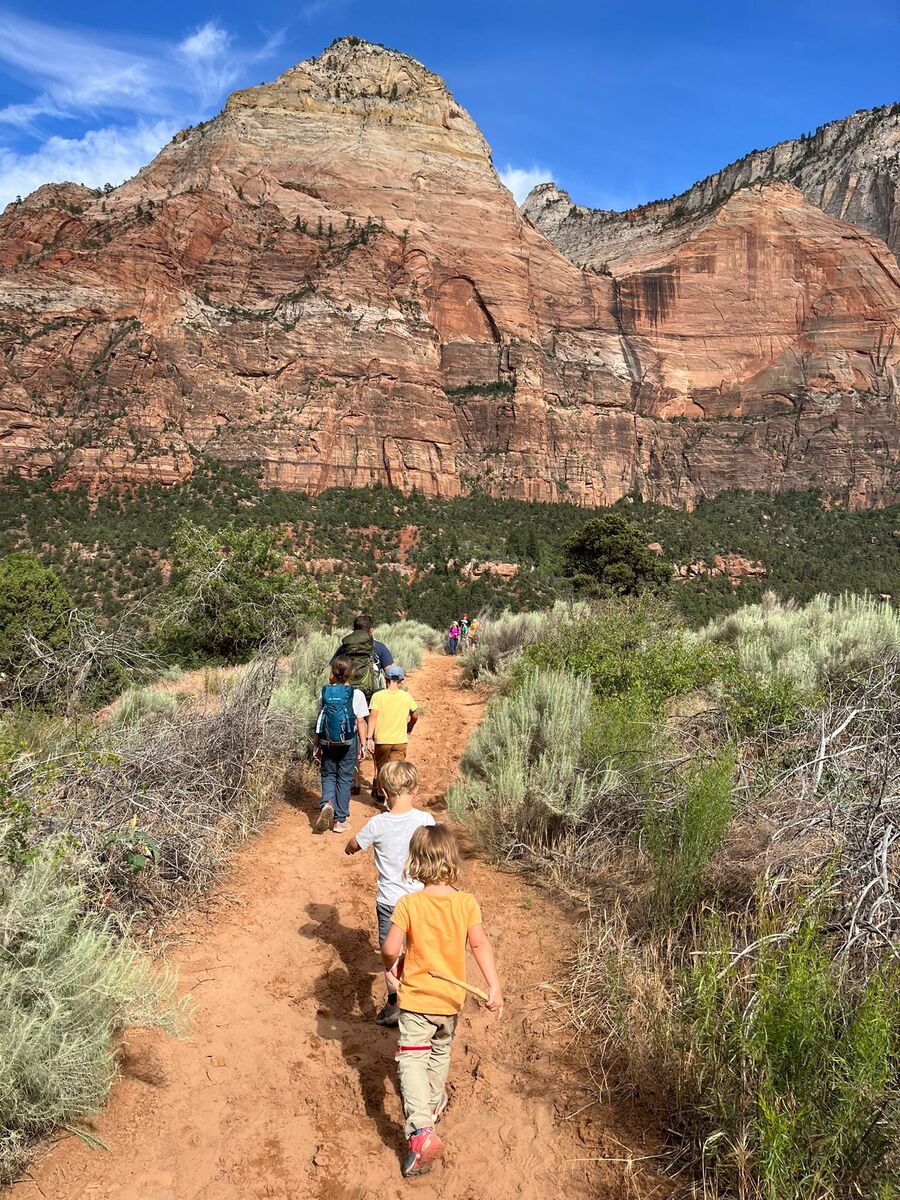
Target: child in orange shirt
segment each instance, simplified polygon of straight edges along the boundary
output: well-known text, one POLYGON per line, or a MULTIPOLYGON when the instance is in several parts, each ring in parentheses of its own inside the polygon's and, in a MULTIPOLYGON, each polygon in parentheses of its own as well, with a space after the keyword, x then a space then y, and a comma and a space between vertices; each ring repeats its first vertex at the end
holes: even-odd
POLYGON ((393 911, 390 929, 381 949, 385 969, 390 972, 407 942, 399 984, 399 1039, 398 1066, 409 1148, 401 1172, 407 1177, 424 1173, 443 1150, 443 1143, 433 1127, 448 1103, 444 1087, 449 1070, 452 1041, 466 993, 462 988, 433 977, 431 972, 464 980, 466 968, 465 949, 468 944, 488 986, 488 1009, 500 1012, 502 997, 492 949, 483 928, 479 904, 473 895, 454 888, 460 869, 459 850, 453 833, 442 825, 417 828, 410 841, 407 877, 424 883, 424 890, 401 897, 393 911))

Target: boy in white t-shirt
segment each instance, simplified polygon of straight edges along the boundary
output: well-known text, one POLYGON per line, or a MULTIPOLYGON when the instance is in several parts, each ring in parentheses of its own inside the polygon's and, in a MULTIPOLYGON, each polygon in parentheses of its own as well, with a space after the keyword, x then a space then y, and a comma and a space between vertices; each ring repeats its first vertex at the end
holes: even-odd
MULTIPOLYGON (((382 767, 379 779, 389 810, 372 817, 346 845, 345 853, 352 854, 374 848, 377 877, 376 913, 379 935, 379 946, 383 944, 390 928, 394 907, 403 896, 422 889, 423 885, 406 877, 405 870, 411 836, 419 827, 436 825, 433 816, 415 807, 418 788, 417 772, 414 765, 405 761, 391 761, 382 767)), ((387 1002, 375 1018, 377 1023, 384 1025, 396 1025, 399 1019, 397 980, 393 973, 385 971, 387 1002)))

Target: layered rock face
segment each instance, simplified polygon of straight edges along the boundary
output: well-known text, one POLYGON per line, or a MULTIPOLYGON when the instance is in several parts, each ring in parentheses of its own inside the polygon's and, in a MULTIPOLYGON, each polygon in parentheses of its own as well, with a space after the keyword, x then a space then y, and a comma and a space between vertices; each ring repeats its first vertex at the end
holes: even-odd
POLYGON ((900 103, 872 110, 864 110, 821 127, 813 134, 750 153, 671 199, 650 203, 626 212, 594 210, 573 203, 571 197, 553 184, 538 185, 527 198, 522 208, 532 222, 571 259, 579 264, 614 268, 619 259, 627 259, 647 241, 680 240, 685 226, 748 185, 782 181, 794 184, 809 202, 835 218, 860 226, 885 241, 897 257, 900 252, 900 103))
POLYGON ((740 193, 666 245, 647 243, 618 279, 575 266, 522 216, 496 176, 482 135, 435 75, 402 54, 347 38, 268 85, 236 93, 216 120, 182 133, 137 177, 106 196, 69 185, 44 187, 0 217, 0 467, 105 483, 182 479, 201 453, 232 463, 259 463, 263 481, 298 490, 385 483, 447 496, 479 486, 499 495, 605 504, 632 490, 667 503, 687 503, 727 487, 819 487, 847 504, 874 505, 896 497, 900 284, 897 263, 878 239, 821 213, 788 185, 740 193))

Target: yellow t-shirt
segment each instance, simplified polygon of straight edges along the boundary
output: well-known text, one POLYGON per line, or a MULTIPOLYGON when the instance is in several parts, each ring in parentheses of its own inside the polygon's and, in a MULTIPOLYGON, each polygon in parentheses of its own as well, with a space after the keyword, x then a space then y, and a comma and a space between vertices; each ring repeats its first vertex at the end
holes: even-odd
POLYGON ((407 941, 399 995, 399 1007, 408 1011, 429 1014, 453 1015, 461 1009, 466 996, 463 989, 434 978, 428 972, 433 971, 458 979, 465 979, 466 965, 465 951, 468 931, 483 922, 478 902, 472 894, 465 892, 438 894, 422 891, 403 896, 394 908, 391 921, 405 932, 407 941))
POLYGON ((408 692, 401 690, 394 691, 386 689, 373 694, 370 704, 370 711, 377 714, 374 738, 376 743, 392 745, 406 744, 408 740, 407 723, 409 714, 417 710, 417 704, 408 692))

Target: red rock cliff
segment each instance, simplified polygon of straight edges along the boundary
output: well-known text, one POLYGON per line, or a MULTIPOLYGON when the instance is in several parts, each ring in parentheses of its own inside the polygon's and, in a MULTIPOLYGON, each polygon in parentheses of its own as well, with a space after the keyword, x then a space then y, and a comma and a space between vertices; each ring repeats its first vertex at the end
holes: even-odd
POLYGON ((639 257, 616 280, 575 267, 523 218, 493 170, 484 138, 437 77, 402 54, 346 39, 268 85, 234 94, 218 119, 178 135, 144 171, 106 197, 71 185, 45 187, 0 217, 0 465, 30 474, 45 468, 102 482, 182 478, 200 453, 235 462, 260 462, 265 482, 309 490, 384 482, 449 496, 476 486, 522 498, 609 502, 635 488, 648 498, 685 503, 727 487, 819 487, 852 504, 876 504, 896 496, 899 280, 896 262, 877 239, 814 210, 788 184, 740 194, 664 249, 639 257))

